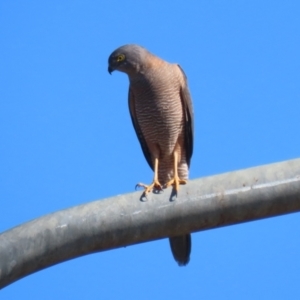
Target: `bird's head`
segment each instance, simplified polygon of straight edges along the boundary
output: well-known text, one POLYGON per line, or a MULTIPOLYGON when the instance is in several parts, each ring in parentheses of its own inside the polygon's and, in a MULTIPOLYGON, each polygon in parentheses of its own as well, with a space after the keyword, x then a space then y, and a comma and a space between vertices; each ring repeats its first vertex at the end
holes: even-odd
POLYGON ((110 74, 115 70, 117 70, 129 74, 137 73, 141 68, 148 52, 145 48, 134 44, 129 44, 120 47, 114 51, 112 53, 109 57, 108 62, 108 71, 110 74))

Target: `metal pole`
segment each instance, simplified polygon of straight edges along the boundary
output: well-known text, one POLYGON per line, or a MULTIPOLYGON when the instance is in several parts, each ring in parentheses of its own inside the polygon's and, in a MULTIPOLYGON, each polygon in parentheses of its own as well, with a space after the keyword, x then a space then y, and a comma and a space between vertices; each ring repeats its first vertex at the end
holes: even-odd
POLYGON ((0 235, 0 289, 25 276, 47 267, 73 258, 92 253, 142 242, 233 224, 300 211, 300 159, 287 161, 223 174, 189 181, 186 186, 181 186, 178 197, 172 202, 171 189, 166 190, 160 194, 151 194, 147 202, 140 201, 141 192, 131 193, 89 203, 50 214, 21 225, 5 232, 0 235))

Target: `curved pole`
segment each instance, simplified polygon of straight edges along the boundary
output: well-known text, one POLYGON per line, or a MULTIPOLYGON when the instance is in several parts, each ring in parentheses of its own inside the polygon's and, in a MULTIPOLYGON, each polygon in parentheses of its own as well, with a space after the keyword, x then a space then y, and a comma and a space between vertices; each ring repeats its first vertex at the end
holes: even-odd
POLYGON ((53 213, 28 222, 5 232, 0 235, 0 289, 23 277, 47 267, 70 259, 91 253, 181 234, 214 228, 293 212, 300 211, 300 159, 287 161, 223 174, 189 181, 186 186, 181 186, 177 198, 173 201, 171 189, 167 189, 159 195, 151 194, 147 202, 140 201, 141 192, 131 193, 89 203, 53 213))

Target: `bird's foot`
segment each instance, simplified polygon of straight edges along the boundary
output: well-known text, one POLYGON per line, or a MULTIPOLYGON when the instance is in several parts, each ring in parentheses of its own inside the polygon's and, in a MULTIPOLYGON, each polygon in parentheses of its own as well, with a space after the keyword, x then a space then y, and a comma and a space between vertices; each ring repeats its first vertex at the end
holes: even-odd
POLYGON ((166 188, 172 185, 173 185, 174 188, 176 192, 176 194, 179 190, 179 185, 183 185, 187 183, 187 180, 183 180, 181 179, 177 176, 176 176, 173 178, 165 184, 165 186, 166 188))
POLYGON ((150 192, 153 190, 156 191, 162 191, 162 189, 163 189, 161 184, 160 184, 158 180, 154 180, 150 185, 146 185, 142 183, 138 183, 135 188, 140 187, 144 188, 144 194, 145 196, 150 192))

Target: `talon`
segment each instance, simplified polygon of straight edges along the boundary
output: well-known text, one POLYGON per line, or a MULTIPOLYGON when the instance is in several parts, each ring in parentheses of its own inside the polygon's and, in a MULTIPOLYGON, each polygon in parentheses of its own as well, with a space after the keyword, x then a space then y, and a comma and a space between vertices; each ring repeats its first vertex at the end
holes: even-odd
POLYGON ((161 191, 163 189, 161 185, 158 181, 159 180, 154 180, 150 185, 146 185, 142 183, 139 183, 135 186, 138 187, 143 187, 144 189, 144 194, 145 196, 150 192, 153 190, 157 190, 161 191))
POLYGON ((137 183, 135 186, 135 190, 137 190, 137 188, 144 187, 142 188, 147 188, 147 186, 145 184, 141 183, 137 183))
POLYGON ((174 186, 176 192, 178 192, 179 188, 179 185, 183 185, 187 183, 187 180, 184 180, 180 179, 178 176, 171 179, 171 180, 166 183, 166 187, 168 187, 172 185, 174 186))

